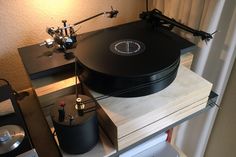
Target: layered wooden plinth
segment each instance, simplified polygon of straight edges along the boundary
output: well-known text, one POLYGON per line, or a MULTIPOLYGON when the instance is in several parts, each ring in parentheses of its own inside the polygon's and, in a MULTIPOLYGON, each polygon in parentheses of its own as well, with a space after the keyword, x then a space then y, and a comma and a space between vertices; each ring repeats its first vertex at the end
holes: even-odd
MULTIPOLYGON (((101 100, 98 102, 99 106, 98 112, 99 120, 101 126, 109 137, 117 149, 120 150, 162 129, 202 109, 206 106, 207 100, 212 87, 212 84, 202 78, 196 74, 184 67, 180 65, 176 79, 173 83, 163 90, 157 93, 146 96, 134 98, 128 98, 110 97, 106 99, 101 100)), ((90 91, 94 97, 102 95, 93 91, 90 91)))

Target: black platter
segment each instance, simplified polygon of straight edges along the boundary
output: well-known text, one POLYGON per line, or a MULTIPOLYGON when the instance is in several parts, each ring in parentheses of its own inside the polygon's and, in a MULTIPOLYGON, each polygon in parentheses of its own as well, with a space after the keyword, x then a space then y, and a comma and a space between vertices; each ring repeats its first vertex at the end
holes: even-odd
MULTIPOLYGON (((180 53, 183 54, 191 51, 196 48, 194 44, 182 38, 176 34, 168 30, 161 28, 154 28, 145 21, 138 21, 122 25, 82 34, 77 36, 77 48, 66 50, 69 52, 73 52, 78 57, 81 75, 80 76, 81 80, 91 89, 104 94, 127 97, 132 97, 150 94, 161 90, 166 87, 175 79, 179 64, 180 53)), ((30 79, 36 79, 67 71, 74 73, 74 60, 66 60, 61 52, 53 48, 49 49, 45 47, 40 47, 39 44, 23 47, 18 49, 20 55, 30 79), (52 56, 48 56, 44 54, 52 54, 52 56)))
POLYGON ((179 67, 181 48, 173 37, 166 30, 160 29, 155 29, 150 25, 144 21, 140 21, 109 28, 92 33, 87 37, 79 41, 74 54, 77 56, 79 64, 82 70, 80 77, 81 81, 85 83, 89 88, 103 94, 121 97, 134 97, 148 95, 159 91, 167 87, 175 78, 179 67))

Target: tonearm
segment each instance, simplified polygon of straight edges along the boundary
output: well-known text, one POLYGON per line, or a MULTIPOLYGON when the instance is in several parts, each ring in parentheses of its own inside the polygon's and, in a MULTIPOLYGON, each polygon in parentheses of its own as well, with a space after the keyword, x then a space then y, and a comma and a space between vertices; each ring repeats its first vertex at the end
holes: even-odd
POLYGON ((216 31, 212 33, 208 33, 200 30, 196 30, 192 28, 178 22, 175 19, 171 18, 168 17, 162 14, 162 12, 157 9, 152 9, 154 10, 142 12, 140 15, 140 18, 149 22, 155 27, 161 27, 166 29, 171 30, 175 27, 177 27, 188 32, 192 33, 193 36, 197 36, 201 37, 201 39, 207 42, 208 41, 213 38, 213 34, 214 34, 218 31, 216 31))
POLYGON ((68 25, 66 20, 62 20, 63 26, 64 27, 56 27, 58 28, 51 27, 47 28, 46 31, 53 39, 48 39, 39 45, 42 46, 44 45, 49 48, 54 46, 55 45, 60 49, 64 50, 72 48, 73 44, 76 43, 76 32, 74 29, 74 27, 85 22, 95 18, 102 15, 109 15, 106 17, 111 18, 113 18, 117 16, 118 12, 119 11, 115 10, 111 7, 111 11, 102 12, 90 17, 75 23, 71 25, 68 25))

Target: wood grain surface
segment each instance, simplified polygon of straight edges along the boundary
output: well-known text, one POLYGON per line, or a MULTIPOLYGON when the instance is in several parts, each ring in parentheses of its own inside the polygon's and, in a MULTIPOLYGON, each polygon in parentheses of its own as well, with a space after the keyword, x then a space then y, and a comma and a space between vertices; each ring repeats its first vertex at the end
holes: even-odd
MULTIPOLYGON (((212 87, 212 84, 202 78, 186 68, 182 66, 180 66, 177 76, 174 82, 162 91, 149 95, 141 97, 133 98, 127 98, 111 97, 102 100, 98 102, 100 107, 98 111, 99 115, 99 120, 102 126, 113 142, 113 144, 119 148, 119 146, 120 139, 126 138, 142 128, 144 128, 160 119, 167 118, 173 119, 173 117, 167 117, 170 115, 185 108, 192 107, 193 103, 198 105, 202 104, 206 105, 207 99, 212 87)), ((102 95, 91 90, 92 95, 95 97, 102 95)), ((145 136, 144 134, 140 137, 142 138, 145 136)), ((134 143, 131 140, 130 143, 134 143)), ((124 148, 124 146, 120 147, 120 148, 124 148)))

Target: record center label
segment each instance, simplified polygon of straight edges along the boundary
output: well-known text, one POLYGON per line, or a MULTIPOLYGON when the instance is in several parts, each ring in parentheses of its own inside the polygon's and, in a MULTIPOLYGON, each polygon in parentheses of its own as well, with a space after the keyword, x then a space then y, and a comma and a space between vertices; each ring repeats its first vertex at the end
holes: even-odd
POLYGON ((145 47, 144 43, 141 42, 136 40, 130 39, 122 39, 124 40, 119 40, 115 42, 110 45, 110 49, 113 53, 124 56, 130 56, 137 55, 143 52, 144 52, 145 48, 145 47))

